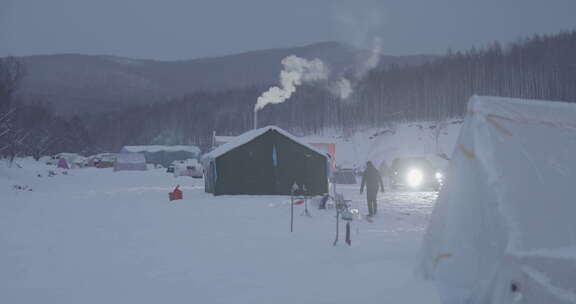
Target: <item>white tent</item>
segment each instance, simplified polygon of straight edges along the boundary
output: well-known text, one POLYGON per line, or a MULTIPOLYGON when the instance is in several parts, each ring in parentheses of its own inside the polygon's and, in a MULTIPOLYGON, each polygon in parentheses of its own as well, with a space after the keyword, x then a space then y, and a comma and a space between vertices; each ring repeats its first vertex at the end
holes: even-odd
POLYGON ((146 146, 125 146, 121 149, 120 153, 143 153, 147 163, 168 167, 172 162, 177 161, 197 158, 200 154, 200 150, 197 146, 187 145, 164 146, 156 145, 150 145, 146 146))
POLYGON ((115 159, 114 166, 114 171, 142 171, 147 170, 146 160, 143 153, 137 153, 123 152, 117 154, 115 159))
POLYGON ((124 146, 120 152, 142 153, 149 152, 147 153, 164 152, 189 152, 197 155, 200 153, 200 149, 198 147, 190 145, 175 145, 171 146, 155 145, 142 145, 138 146, 124 146))
POLYGON ((574 195, 576 188, 576 104, 475 96, 469 102, 467 115, 452 158, 446 184, 440 194, 424 239, 419 273, 428 279, 435 279, 444 303, 490 303, 494 304, 513 303, 576 303, 576 202, 574 195))

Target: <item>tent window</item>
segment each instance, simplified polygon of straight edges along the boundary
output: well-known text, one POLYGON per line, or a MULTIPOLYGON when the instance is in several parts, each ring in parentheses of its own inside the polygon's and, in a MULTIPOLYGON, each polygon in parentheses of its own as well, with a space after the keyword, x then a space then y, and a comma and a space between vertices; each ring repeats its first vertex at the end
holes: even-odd
POLYGON ((212 164, 213 171, 214 177, 214 181, 216 181, 218 176, 217 174, 216 163, 214 160, 211 164, 212 164))
POLYGON ((274 167, 278 167, 278 159, 276 147, 277 146, 273 145, 272 154, 272 159, 273 165, 274 167))

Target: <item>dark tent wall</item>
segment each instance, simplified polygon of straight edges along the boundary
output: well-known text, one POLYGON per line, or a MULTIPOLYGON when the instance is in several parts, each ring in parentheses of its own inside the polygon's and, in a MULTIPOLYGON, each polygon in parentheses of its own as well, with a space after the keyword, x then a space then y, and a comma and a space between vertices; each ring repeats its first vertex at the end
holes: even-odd
POLYGON ((243 145, 236 148, 216 158, 216 172, 215 195, 226 194, 275 194, 275 190, 274 181, 276 176, 272 161, 272 144, 271 137, 264 134, 243 145))
POLYGON ((328 192, 327 161, 325 156, 306 146, 282 134, 274 129, 270 129, 256 138, 221 155, 212 160, 207 175, 207 191, 212 192, 216 195, 250 194, 255 195, 289 195, 294 182, 306 186, 308 195, 320 195, 328 192))
POLYGON ((325 155, 317 152, 303 145, 298 143, 283 135, 274 131, 276 134, 276 143, 278 158, 277 190, 283 194, 290 194, 290 189, 294 182, 300 185, 305 185, 309 194, 318 195, 324 194, 328 192, 328 161, 325 155))

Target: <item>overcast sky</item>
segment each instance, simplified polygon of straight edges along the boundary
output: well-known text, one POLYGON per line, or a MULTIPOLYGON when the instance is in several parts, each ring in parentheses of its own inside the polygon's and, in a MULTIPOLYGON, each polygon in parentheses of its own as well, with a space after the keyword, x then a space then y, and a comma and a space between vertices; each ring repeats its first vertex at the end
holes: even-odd
POLYGON ((333 0, 0 0, 0 56, 65 53, 106 54, 130 57, 172 60, 222 55, 257 49, 306 45, 313 42, 335 40, 367 47, 375 36, 381 37, 383 53, 392 55, 415 54, 443 54, 449 48, 457 50, 481 45, 494 40, 506 42, 537 33, 549 33, 576 28, 576 0, 353 0, 349 1, 333 0))

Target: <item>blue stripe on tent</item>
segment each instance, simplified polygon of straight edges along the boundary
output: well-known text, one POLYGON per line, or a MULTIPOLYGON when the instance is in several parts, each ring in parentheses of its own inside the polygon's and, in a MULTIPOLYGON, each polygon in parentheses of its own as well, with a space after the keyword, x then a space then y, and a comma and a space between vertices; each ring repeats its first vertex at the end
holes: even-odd
POLYGON ((213 163, 214 164, 213 167, 214 180, 215 182, 218 178, 216 164, 215 160, 213 163))
POLYGON ((277 146, 273 145, 272 156, 273 165, 274 167, 278 167, 278 160, 276 147, 277 146))

